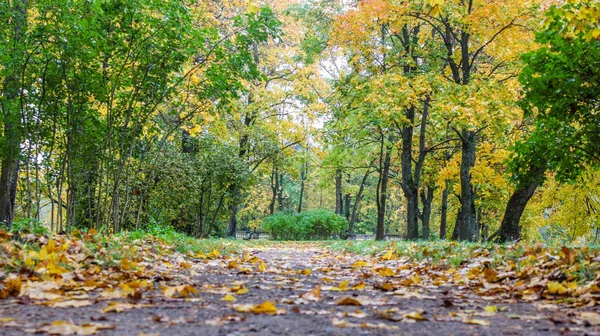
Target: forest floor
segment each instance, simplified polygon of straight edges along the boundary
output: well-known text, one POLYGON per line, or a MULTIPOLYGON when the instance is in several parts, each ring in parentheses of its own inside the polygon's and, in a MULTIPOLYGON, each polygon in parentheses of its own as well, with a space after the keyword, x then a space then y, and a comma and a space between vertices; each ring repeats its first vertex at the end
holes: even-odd
POLYGON ((404 243, 392 244, 329 242, 305 243, 251 243, 218 241, 202 243, 199 248, 181 248, 181 243, 168 242, 152 237, 128 237, 108 238, 87 234, 47 237, 31 235, 14 236, 0 231, 0 335, 20 335, 26 333, 42 333, 60 335, 352 335, 360 334, 392 335, 553 335, 600 335, 600 290, 597 285, 600 253, 584 249, 553 249, 540 246, 465 246, 453 243, 420 244, 404 243))

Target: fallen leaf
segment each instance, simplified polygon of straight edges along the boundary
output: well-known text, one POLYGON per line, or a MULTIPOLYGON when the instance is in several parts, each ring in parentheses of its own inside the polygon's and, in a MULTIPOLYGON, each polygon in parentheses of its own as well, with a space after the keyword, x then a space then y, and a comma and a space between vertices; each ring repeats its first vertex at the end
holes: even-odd
POLYGON ((352 264, 351 263, 351 267, 356 268, 364 267, 369 265, 368 263, 362 260, 358 260, 360 261, 357 261, 352 264))
POLYGON ((54 302, 51 306, 51 307, 56 308, 75 308, 80 307, 89 306, 93 304, 93 302, 89 300, 68 300, 66 301, 54 302))
POLYGON ((595 312, 586 311, 580 313, 580 317, 591 326, 596 326, 600 325, 600 314, 595 312))
POLYGON ((270 301, 266 301, 262 303, 254 305, 252 304, 244 304, 234 305, 234 309, 239 312, 248 312, 256 314, 267 314, 271 315, 278 314, 282 314, 286 312, 283 310, 278 310, 274 304, 270 301))
POLYGON ((356 318, 364 318, 368 316, 368 314, 358 309, 357 309, 353 312, 345 312, 344 315, 356 318))
POLYGON ((21 291, 22 283, 21 279, 16 276, 12 275, 3 280, 0 284, 0 299, 4 299, 10 296, 18 296, 21 291))
POLYGON ((205 324, 212 326, 220 326, 226 323, 233 322, 237 322, 244 321, 246 317, 238 315, 235 315, 231 314, 233 315, 228 315, 221 317, 219 317, 205 321, 205 324))
POLYGON ((335 318, 332 321, 332 325, 337 327, 344 328, 355 328, 376 329, 393 330, 400 329, 396 326, 393 326, 387 325, 383 323, 376 324, 370 323, 353 323, 342 320, 335 318))
POLYGON ((54 321, 52 324, 44 326, 38 329, 34 330, 34 332, 43 332, 47 333, 51 335, 91 335, 96 334, 100 330, 114 329, 116 327, 110 324, 88 323, 80 325, 74 324, 73 322, 59 321, 54 321))
POLYGON ((301 295, 300 294, 300 298, 310 301, 313 301, 317 302, 321 301, 321 288, 319 287, 317 287, 312 290, 301 295))
POLYGON ((552 281, 547 283, 548 292, 552 294, 563 294, 567 292, 568 290, 565 286, 560 283, 556 281, 552 281))
POLYGON ((483 275, 486 280, 486 281, 491 283, 495 282, 498 276, 498 272, 495 271, 495 270, 488 268, 487 268, 483 271, 483 275))
POLYGON ((566 264, 572 264, 575 262, 576 254, 574 250, 566 247, 562 247, 561 251, 563 256, 563 262, 566 264))
POLYGON ((50 282, 35 282, 27 281, 27 283, 21 287, 21 290, 19 294, 20 297, 28 297, 35 300, 57 300, 63 297, 58 293, 60 286, 58 283, 50 282))
POLYGON ((163 289, 163 294, 167 297, 171 298, 177 295, 180 297, 187 297, 189 296, 198 294, 198 290, 193 287, 194 286, 188 285, 179 285, 181 286, 168 287, 168 286, 163 289))
POLYGON ((152 307, 152 305, 139 304, 135 304, 118 302, 109 302, 109 304, 104 308, 102 310, 103 313, 114 312, 118 313, 125 310, 136 309, 148 307, 152 307))
POLYGON ((364 282, 360 282, 350 288, 353 290, 364 290, 366 286, 364 282))
POLYGON ((497 307, 495 306, 491 306, 489 305, 484 308, 485 311, 491 313, 496 313, 497 311, 497 307))
POLYGON ((355 298, 347 296, 344 296, 336 301, 336 304, 339 305, 345 305, 358 306, 362 306, 362 303, 358 300, 355 298))
POLYGON ((237 299, 233 296, 229 294, 226 294, 222 299, 221 297, 221 301, 231 302, 235 302, 236 300, 237 299))
POLYGON ((376 270, 379 275, 388 277, 395 276, 395 271, 393 270, 388 267, 383 267, 376 270))
POLYGON ((403 317, 406 318, 412 319, 418 321, 427 321, 428 319, 424 317, 418 312, 409 312, 411 313, 404 314, 403 317))
POLYGON ((396 259, 394 254, 392 250, 390 249, 388 249, 385 255, 383 255, 381 259, 386 260, 391 260, 396 259))
POLYGON ((468 324, 478 325, 485 326, 491 325, 490 324, 490 322, 486 320, 476 319, 465 319, 461 322, 468 324))
POLYGON ((259 314, 273 314, 277 313, 277 309, 275 305, 270 301, 266 301, 258 305, 255 305, 251 310, 252 313, 259 314))

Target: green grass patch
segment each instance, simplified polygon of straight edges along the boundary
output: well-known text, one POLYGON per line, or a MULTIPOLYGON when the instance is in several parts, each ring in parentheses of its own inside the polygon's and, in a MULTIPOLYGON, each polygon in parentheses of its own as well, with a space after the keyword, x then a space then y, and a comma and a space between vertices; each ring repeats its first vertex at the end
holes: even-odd
MULTIPOLYGON (((343 241, 321 242, 320 245, 331 250, 352 253, 359 255, 380 256, 390 250, 398 257, 407 257, 410 262, 426 262, 431 264, 452 267, 459 267, 470 263, 476 260, 479 262, 484 261, 486 267, 494 268, 513 261, 518 272, 522 266, 530 264, 534 265, 540 262, 538 257, 547 254, 560 257, 562 247, 550 246, 550 247, 539 244, 512 244, 472 243, 439 240, 437 241, 422 241, 412 242, 404 241, 390 242, 368 241, 343 241)), ((589 246, 584 249, 576 248, 577 258, 577 278, 588 279, 595 275, 596 267, 590 267, 584 256, 590 253, 598 253, 600 249, 596 246, 589 246)))

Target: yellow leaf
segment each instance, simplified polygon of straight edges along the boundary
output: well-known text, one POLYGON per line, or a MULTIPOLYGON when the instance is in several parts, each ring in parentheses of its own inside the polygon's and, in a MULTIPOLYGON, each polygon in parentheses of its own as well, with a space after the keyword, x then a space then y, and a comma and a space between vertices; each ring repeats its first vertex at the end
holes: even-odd
POLYGON ((9 296, 18 296, 21 291, 22 283, 21 279, 13 275, 11 275, 0 284, 0 299, 4 299, 8 297, 9 296))
POLYGON ((277 313, 277 309, 275 305, 270 301, 266 301, 261 304, 257 305, 255 305, 251 310, 251 312, 257 314, 273 314, 277 313))
POLYGON ((245 288, 242 288, 236 291, 236 294, 241 295, 248 293, 248 291, 249 291, 247 287, 243 287, 245 288))
POLYGON ((114 312, 118 313, 125 310, 135 309, 147 307, 151 307, 151 305, 138 304, 134 304, 118 302, 110 302, 106 307, 102 309, 102 312, 105 313, 110 312, 114 312))
POLYGON ((208 257, 212 259, 215 259, 219 257, 220 256, 220 252, 218 250, 214 249, 213 251, 208 254, 208 257))
POLYGON ((424 317, 418 312, 412 312, 410 313, 404 314, 403 317, 419 321, 424 321, 428 319, 424 317))
POLYGON ((90 324, 82 325, 77 325, 69 322, 61 321, 55 321, 51 324, 36 330, 36 332, 45 332, 51 335, 90 335, 98 333, 99 328, 94 325, 90 324))
POLYGON ((253 14, 259 11, 260 7, 256 3, 252 2, 254 3, 250 3, 247 7, 247 13, 253 14))
POLYGON ((351 266, 354 268, 365 267, 363 266, 368 266, 368 263, 365 262, 361 260, 354 262, 351 266))
POLYGON ((198 292, 193 286, 189 285, 179 285, 181 286, 168 287, 168 286, 163 289, 163 294, 167 297, 171 298, 175 296, 177 294, 181 297, 188 297, 188 296, 197 294, 198 292))
POLYGON ((229 294, 226 294, 222 299, 221 297, 221 301, 231 302, 235 302, 236 300, 237 299, 233 296, 229 294))
POLYGON ((441 6, 438 5, 434 5, 430 10, 428 14, 430 16, 437 16, 442 13, 441 6))
POLYGON ((46 247, 48 252, 54 252, 55 248, 55 243, 54 239, 50 239, 47 244, 46 247))
POLYGON ((387 267, 382 267, 384 268, 377 269, 378 274, 382 276, 386 276, 390 277, 395 275, 395 272, 391 269, 387 267))
POLYGON ((352 290, 364 290, 366 285, 365 284, 364 282, 359 282, 359 283, 351 287, 352 290))
POLYGON ((396 259, 394 254, 392 250, 390 248, 383 257, 382 255, 382 259, 385 260, 391 260, 396 259))
POLYGON ((552 294, 563 294, 567 292, 568 290, 565 286, 560 283, 556 281, 552 281, 547 283, 548 292, 552 294))
POLYGON ((486 326, 490 325, 490 322, 485 320, 477 319, 466 319, 462 321, 464 322, 462 323, 477 325, 486 326))
POLYGON ((275 314, 280 313, 274 304, 270 301, 266 301, 256 305, 248 304, 234 305, 234 309, 239 312, 250 312, 256 314, 268 314, 272 315, 275 314))
POLYGON ((485 311, 491 313, 496 313, 497 311, 497 307, 495 306, 489 306, 489 305, 485 307, 485 311))

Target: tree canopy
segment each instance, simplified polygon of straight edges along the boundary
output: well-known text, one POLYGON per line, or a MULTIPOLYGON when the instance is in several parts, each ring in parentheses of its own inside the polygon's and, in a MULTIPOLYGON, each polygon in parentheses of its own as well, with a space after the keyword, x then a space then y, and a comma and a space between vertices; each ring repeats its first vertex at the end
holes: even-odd
POLYGON ((353 234, 398 235, 407 239, 510 240, 550 241, 567 237, 585 242, 597 240, 598 224, 599 105, 600 7, 596 1, 364 0, 190 1, 159 0, 109 1, 10 0, 0 5, 0 221, 9 227, 40 226, 58 232, 93 228, 119 232, 161 225, 198 237, 235 236, 238 231, 285 230, 273 226, 287 218, 309 218, 314 213, 329 219, 331 211, 345 220, 326 235, 343 238, 353 234), (568 198, 581 199, 587 206, 582 209, 568 198))

